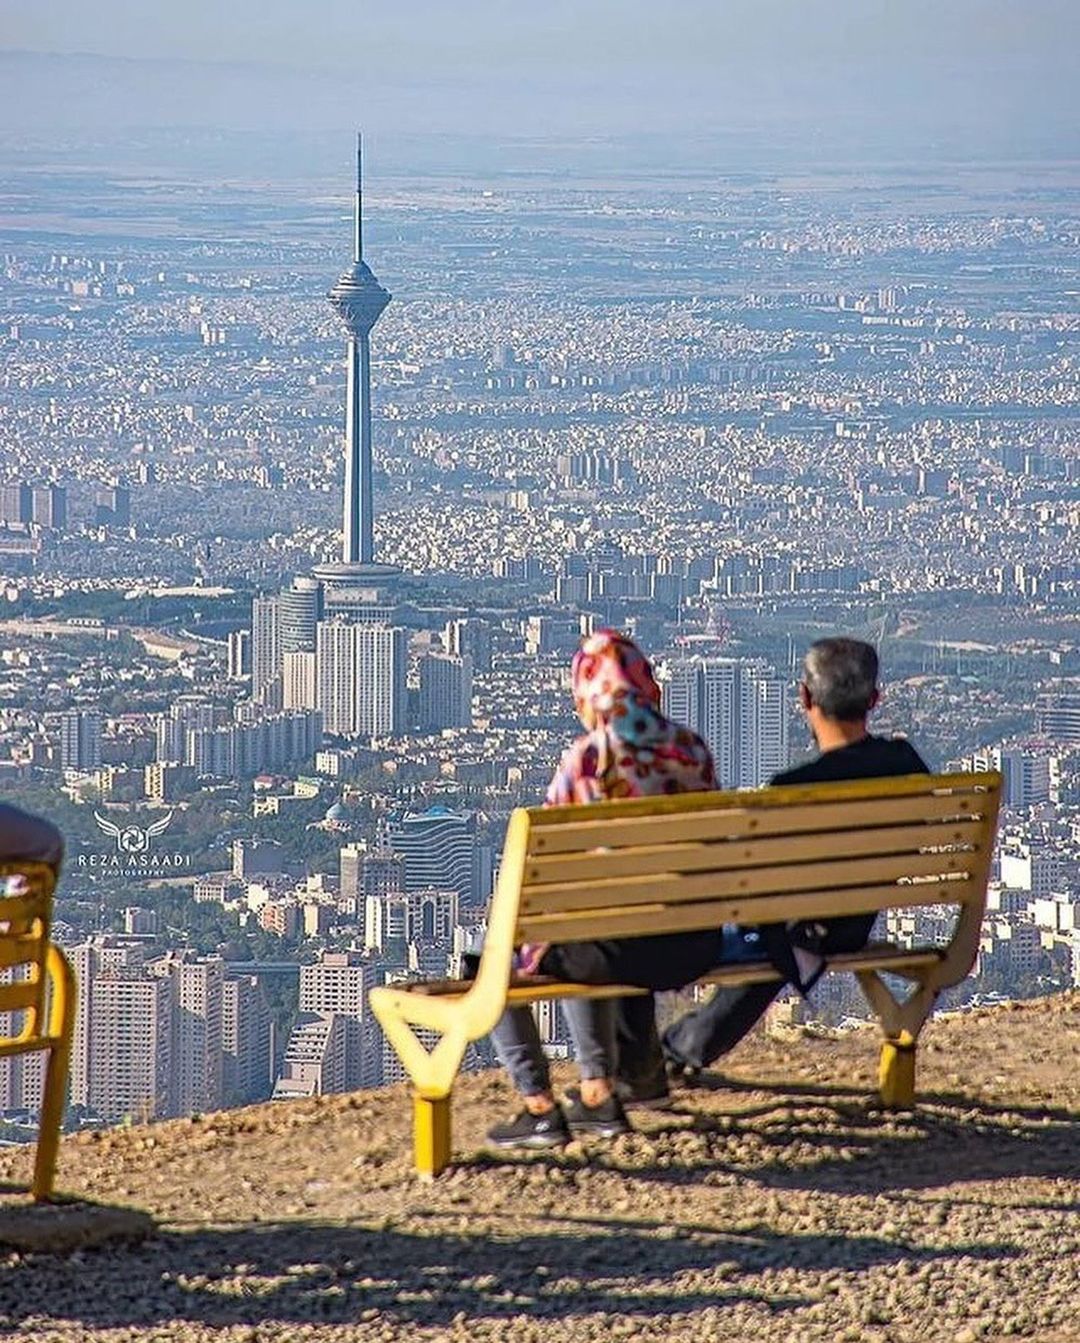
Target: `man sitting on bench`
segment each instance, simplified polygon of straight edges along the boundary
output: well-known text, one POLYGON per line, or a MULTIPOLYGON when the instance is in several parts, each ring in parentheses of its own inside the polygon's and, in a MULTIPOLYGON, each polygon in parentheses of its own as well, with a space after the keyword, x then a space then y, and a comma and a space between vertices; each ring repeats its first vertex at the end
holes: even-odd
MULTIPOLYGON (((826 638, 813 643, 805 658, 799 699, 820 753, 812 762, 778 773, 770 782, 775 785, 827 782, 929 773, 928 767, 907 740, 871 736, 866 720, 879 701, 877 653, 870 644, 850 638, 826 638)), ((669 1073, 690 1078, 732 1048, 748 1033, 788 982, 806 992, 816 981, 827 955, 860 950, 866 943, 876 917, 872 913, 828 920, 824 925, 770 925, 757 930, 762 949, 785 979, 737 987, 719 987, 708 1003, 685 1014, 664 1033, 662 1046, 669 1073)), ((635 1052, 637 1059, 650 1060, 648 999, 622 999, 620 1005, 619 1039, 622 1044, 621 1061, 629 1094, 642 1090, 641 1072, 646 1073, 645 1088, 657 1070, 648 1062, 634 1075, 625 1041, 637 1033, 641 1047, 635 1052)))

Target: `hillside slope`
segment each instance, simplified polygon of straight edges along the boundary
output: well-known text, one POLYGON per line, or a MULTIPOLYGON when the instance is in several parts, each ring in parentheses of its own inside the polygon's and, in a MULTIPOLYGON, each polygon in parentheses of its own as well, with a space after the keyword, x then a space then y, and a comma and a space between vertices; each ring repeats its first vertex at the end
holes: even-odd
MULTIPOLYGON (((159 1219, 159 1233, 139 1243, 110 1243, 65 1256, 12 1254, 0 1265, 0 1311, 10 1335, 38 1340, 548 1340, 861 1340, 896 1343, 1012 1339, 1075 1340, 1080 1301, 1080 994, 932 1022, 921 1055, 921 1107, 913 1117, 893 1117, 876 1110, 871 1084, 877 1044, 870 1030, 835 1040, 754 1038, 741 1047, 715 1089, 683 1092, 672 1112, 641 1117, 639 1132, 610 1144, 574 1145, 561 1154, 497 1160, 479 1150, 484 1126, 508 1106, 508 1093, 496 1073, 464 1080, 455 1110, 457 1167, 434 1184, 418 1183, 409 1170, 407 1095, 402 1089, 270 1106, 65 1141, 61 1155, 61 1188, 100 1203, 138 1205, 159 1219)), ((0 1154, 0 1180, 27 1178, 28 1153, 0 1154)), ((9 1192, 0 1201, 0 1241, 15 1202, 9 1192)))

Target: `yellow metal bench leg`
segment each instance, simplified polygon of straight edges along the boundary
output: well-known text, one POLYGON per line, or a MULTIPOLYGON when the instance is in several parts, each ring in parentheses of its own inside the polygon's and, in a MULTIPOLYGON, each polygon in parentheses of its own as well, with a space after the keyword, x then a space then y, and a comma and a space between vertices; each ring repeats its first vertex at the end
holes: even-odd
POLYGON ((451 1149, 451 1096, 431 1098, 417 1093, 414 1097, 414 1146, 416 1171, 422 1176, 431 1178, 439 1174, 450 1163, 451 1149))
POLYGON ((32 1190, 34 1201, 49 1201, 53 1192, 57 1158, 66 1094, 70 1048, 68 1042, 61 1042, 50 1050, 45 1073, 32 1190))
POLYGON ((32 1191, 34 1201, 46 1201, 52 1197, 59 1142, 63 1120, 73 1040, 76 1005, 76 982, 71 964, 59 948, 50 943, 46 949, 46 972, 49 981, 48 1034, 55 1042, 49 1050, 44 1079, 32 1191))
POLYGON ((888 1108, 909 1109, 915 1106, 915 1077, 916 1041, 909 1032, 903 1030, 897 1038, 887 1040, 882 1044, 879 1068, 879 1085, 883 1104, 888 1108))

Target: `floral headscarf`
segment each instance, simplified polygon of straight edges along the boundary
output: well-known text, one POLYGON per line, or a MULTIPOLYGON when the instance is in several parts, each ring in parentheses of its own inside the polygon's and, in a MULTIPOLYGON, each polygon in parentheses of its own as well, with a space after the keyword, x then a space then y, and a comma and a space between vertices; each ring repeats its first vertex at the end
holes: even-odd
POLYGON ((575 655, 572 664, 572 691, 579 716, 587 704, 598 719, 605 720, 624 713, 627 700, 642 699, 659 708, 661 694, 648 660, 630 639, 614 630, 602 629, 589 637, 575 655))
POLYGON ((704 790, 716 787, 712 757, 706 745, 691 729, 671 723, 660 711, 660 690, 648 660, 628 636, 607 628, 591 634, 575 656, 572 668, 573 694, 578 710, 591 709, 583 718, 594 725, 566 751, 546 796, 547 805, 594 802, 607 799, 704 790))

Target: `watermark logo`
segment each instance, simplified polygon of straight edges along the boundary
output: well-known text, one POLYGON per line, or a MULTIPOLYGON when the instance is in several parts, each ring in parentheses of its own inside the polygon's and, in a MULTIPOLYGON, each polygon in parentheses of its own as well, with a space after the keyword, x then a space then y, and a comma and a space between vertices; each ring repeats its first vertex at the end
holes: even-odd
POLYGON ((165 831, 171 822, 174 813, 170 811, 167 815, 153 822, 146 828, 130 824, 122 827, 95 811, 94 818, 98 826, 106 835, 115 838, 117 851, 126 854, 139 854, 149 852, 151 845, 151 839, 165 831))
POLYGON ((155 850, 153 841, 167 830, 174 816, 173 810, 146 826, 129 823, 121 825, 95 810, 93 814, 98 828, 115 842, 115 848, 112 852, 81 854, 77 860, 78 866, 104 869, 149 872, 190 866, 190 856, 179 852, 160 852, 155 850))

